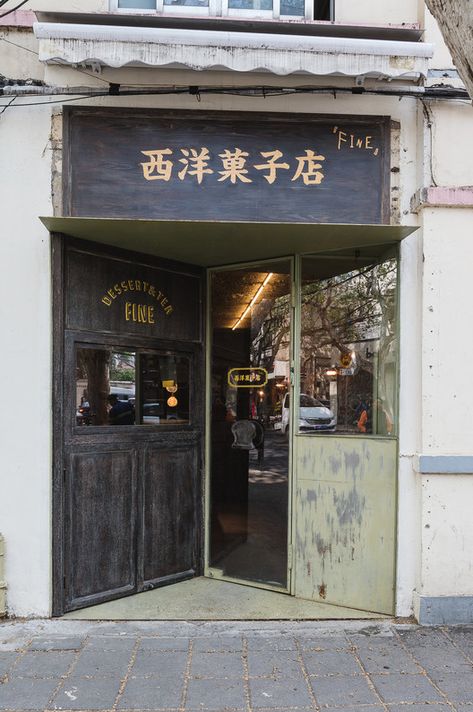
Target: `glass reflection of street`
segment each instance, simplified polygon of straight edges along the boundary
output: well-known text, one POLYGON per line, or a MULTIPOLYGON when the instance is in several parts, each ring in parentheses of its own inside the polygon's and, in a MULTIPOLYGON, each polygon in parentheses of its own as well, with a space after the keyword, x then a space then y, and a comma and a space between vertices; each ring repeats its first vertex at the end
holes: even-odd
POLYGON ((212 286, 212 412, 211 435, 211 515, 210 566, 224 576, 283 588, 287 587, 288 479, 289 441, 280 428, 283 401, 288 389, 290 354, 290 264, 285 262, 262 265, 252 269, 219 272, 214 275, 212 286))

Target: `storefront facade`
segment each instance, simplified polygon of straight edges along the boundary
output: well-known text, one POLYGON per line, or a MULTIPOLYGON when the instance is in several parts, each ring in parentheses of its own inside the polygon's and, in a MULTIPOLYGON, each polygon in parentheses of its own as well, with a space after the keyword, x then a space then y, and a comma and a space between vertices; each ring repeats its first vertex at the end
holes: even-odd
POLYGON ((399 240, 414 230, 389 225, 390 120, 386 118, 261 115, 67 109, 65 116, 66 217, 44 221, 55 234, 55 277, 59 299, 54 311, 65 316, 56 331, 55 372, 64 374, 57 393, 56 498, 53 511, 56 533, 54 565, 55 614, 204 574, 357 609, 394 614, 397 468, 398 327, 397 270, 399 240))
MULTIPOLYGON (((423 623, 436 622, 435 616, 468 618, 469 582, 461 580, 459 560, 453 559, 458 591, 443 590, 432 567, 439 552, 431 555, 426 531, 445 520, 430 520, 436 489, 455 476, 455 487, 471 487, 467 472, 441 472, 432 484, 429 467, 469 467, 465 459, 447 463, 448 447, 432 434, 428 421, 431 366, 428 362, 430 291, 442 255, 431 210, 419 188, 428 180, 423 117, 416 98, 407 96, 415 65, 406 59, 402 75, 392 78, 401 95, 344 93, 354 80, 337 75, 329 92, 279 93, 274 74, 264 83, 275 90, 258 103, 250 97, 265 75, 246 73, 239 92, 200 93, 192 68, 142 69, 132 64, 105 70, 112 87, 152 83, 168 90, 161 96, 95 98, 72 108, 24 107, 24 118, 38 112, 21 165, 32 155, 29 209, 15 221, 36 221, 33 233, 41 236, 26 259, 23 246, 17 248, 30 283, 40 263, 37 305, 41 314, 34 362, 44 400, 52 405, 52 417, 32 426, 41 476, 12 508, 36 533, 37 549, 26 554, 22 537, 5 513, 9 607, 11 614, 56 615, 200 576, 276 591, 297 598, 386 615, 417 616, 423 623), (21 574, 29 556, 36 561, 30 567, 34 592, 21 574), (49 162, 35 150, 47 135, 49 162), (426 219, 431 240, 425 244, 420 228, 426 219), (172 92, 185 83, 194 88, 183 96, 172 92), (423 250, 433 269, 426 276, 423 250)), ((36 29, 49 80, 71 81, 77 57, 67 57, 69 33, 53 18, 36 29)), ((203 68, 198 85, 223 88, 235 81, 233 72, 203 68)), ((98 41, 86 21, 70 45, 82 52, 81 42, 98 41)), ((11 139, 27 125, 20 120, 5 119, 11 139)), ((312 88, 330 86, 327 75, 306 81, 312 88)), ((302 85, 297 72, 284 79, 287 90, 302 85)), ((452 518, 462 510, 452 491, 449 503, 452 518)), ((124 53, 136 50, 137 37, 129 35, 124 53)), ((470 536, 467 524, 459 526, 464 547, 470 536)), ((431 50, 409 51, 421 63, 431 50)), ((383 82, 365 73, 373 92, 383 82)), ((456 215, 458 235, 462 235, 462 215, 456 215)), ((458 432, 453 449, 462 453, 458 432)))

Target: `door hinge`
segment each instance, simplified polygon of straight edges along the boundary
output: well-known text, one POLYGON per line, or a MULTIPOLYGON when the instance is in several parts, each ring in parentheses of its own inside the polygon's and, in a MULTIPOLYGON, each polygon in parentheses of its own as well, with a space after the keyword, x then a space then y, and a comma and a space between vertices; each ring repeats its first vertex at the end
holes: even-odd
POLYGON ((293 547, 291 543, 288 547, 288 553, 287 551, 288 561, 288 569, 291 570, 292 570, 293 566, 293 547))

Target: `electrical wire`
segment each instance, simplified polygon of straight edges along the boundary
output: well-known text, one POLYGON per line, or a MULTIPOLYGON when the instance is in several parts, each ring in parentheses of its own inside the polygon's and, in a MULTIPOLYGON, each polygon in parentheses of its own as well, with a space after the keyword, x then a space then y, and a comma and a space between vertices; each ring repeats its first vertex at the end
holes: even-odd
POLYGON ((26 4, 29 0, 22 0, 24 1, 18 4, 18 5, 4 13, 0 15, 0 19, 14 12, 26 4))
MULTIPOLYGON (((92 95, 79 95, 75 97, 66 99, 60 99, 51 101, 37 102, 31 102, 13 105, 11 103, 3 107, 4 111, 9 108, 16 108, 32 106, 37 106, 71 102, 76 101, 98 97, 106 97, 110 96, 108 92, 92 95)), ((16 99, 19 97, 13 97, 16 99)))
MULTIPOLYGON (((23 50, 31 53, 39 57, 39 53, 36 51, 7 39, 4 37, 0 37, 0 41, 3 41, 11 45, 23 50)), ((80 73, 98 80, 109 85, 110 83, 109 81, 89 72, 85 70, 78 69, 77 67, 69 67, 69 69, 72 69, 80 73)), ((63 66, 58 62, 51 62, 56 66, 63 66)))
POLYGON ((0 116, 9 108, 18 97, 14 96, 9 103, 5 105, 2 107, 2 111, 0 111, 0 116))
MULTIPOLYGON (((66 103, 89 99, 122 96, 126 97, 135 96, 159 96, 182 95, 195 96, 198 100, 201 95, 218 95, 241 96, 262 99, 280 96, 291 96, 302 94, 341 93, 359 95, 358 91, 352 92, 351 88, 303 87, 305 88, 257 87, 252 89, 235 87, 231 88, 219 87, 194 87, 184 86, 182 87, 165 87, 143 91, 130 89, 113 94, 109 91, 92 93, 88 92, 80 92, 69 98, 61 98, 45 101, 36 101, 17 103, 9 108, 17 108, 66 103)), ((366 90, 366 94, 382 96, 399 96, 400 99, 405 98, 428 100, 448 99, 464 101, 463 96, 440 96, 436 94, 424 96, 410 93, 402 94, 398 92, 390 92, 375 90, 366 90)), ((27 98, 28 94, 22 96, 14 95, 18 98, 27 98)), ((60 95, 51 93, 49 96, 60 95)), ((64 92, 59 96, 64 97, 64 92)), ((10 95, 4 94, 5 98, 10 95)))

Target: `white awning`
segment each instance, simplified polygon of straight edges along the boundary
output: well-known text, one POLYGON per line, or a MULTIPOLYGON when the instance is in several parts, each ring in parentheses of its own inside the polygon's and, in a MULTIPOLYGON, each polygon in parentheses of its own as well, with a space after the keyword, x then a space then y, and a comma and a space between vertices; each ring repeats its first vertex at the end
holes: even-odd
POLYGON ((188 68, 194 70, 228 70, 240 72, 268 72, 278 75, 302 74, 324 76, 370 77, 416 81, 427 76, 428 59, 433 55, 433 45, 417 42, 395 41, 299 35, 290 35, 148 27, 136 27, 38 22, 33 27, 39 42, 39 59, 46 63, 72 65, 94 64, 115 68, 141 66, 167 68, 188 68))

